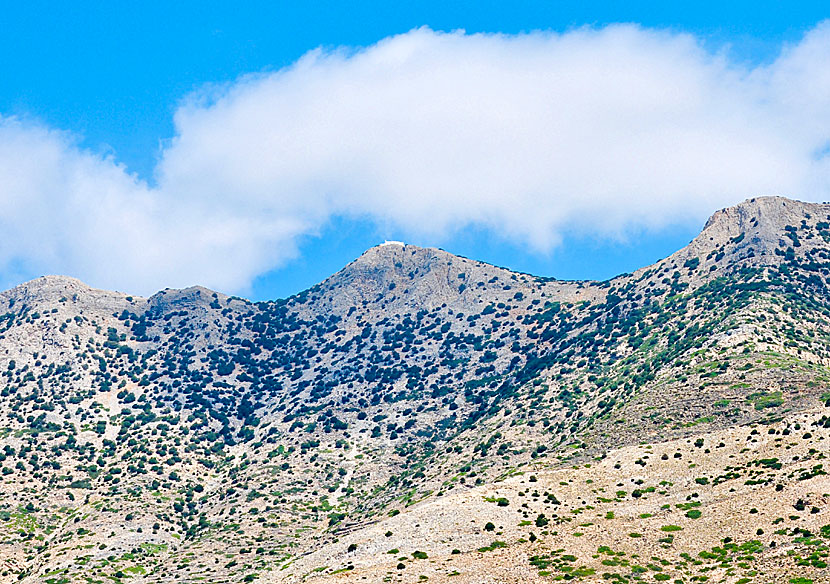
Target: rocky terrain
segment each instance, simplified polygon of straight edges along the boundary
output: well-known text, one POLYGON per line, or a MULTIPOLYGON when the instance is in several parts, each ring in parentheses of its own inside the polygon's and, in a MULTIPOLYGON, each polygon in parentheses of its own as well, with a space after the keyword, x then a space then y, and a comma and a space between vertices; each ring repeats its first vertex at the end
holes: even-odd
POLYGON ((255 303, 199 288, 163 291, 149 298, 96 290, 70 278, 45 276, 0 295, 0 582, 445 582, 793 582, 829 582, 830 482, 823 467, 830 424, 830 207, 770 196, 717 212, 691 244, 655 265, 603 282, 564 282, 517 273, 436 250, 394 243, 373 248, 323 283, 285 300, 255 303))

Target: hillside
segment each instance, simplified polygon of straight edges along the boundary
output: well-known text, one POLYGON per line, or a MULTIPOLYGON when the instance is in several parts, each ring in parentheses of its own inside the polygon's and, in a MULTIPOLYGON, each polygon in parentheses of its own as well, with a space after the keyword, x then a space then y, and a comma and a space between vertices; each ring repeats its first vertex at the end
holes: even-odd
POLYGON ((198 287, 160 292, 148 298, 92 289, 72 278, 48 276, 0 293, 0 582, 401 581, 460 582, 605 581, 742 582, 830 581, 825 562, 830 542, 830 483, 823 468, 830 386, 830 207, 769 196, 716 212, 691 244, 652 266, 603 282, 567 282, 521 274, 437 250, 393 243, 372 248, 327 281, 283 301, 253 303, 198 287))

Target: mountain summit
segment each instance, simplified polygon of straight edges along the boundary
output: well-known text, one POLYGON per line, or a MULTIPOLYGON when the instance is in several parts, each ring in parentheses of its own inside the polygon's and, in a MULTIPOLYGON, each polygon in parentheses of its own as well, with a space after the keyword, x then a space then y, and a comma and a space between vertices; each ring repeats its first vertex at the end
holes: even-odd
POLYGON ((602 282, 568 282, 522 274, 438 250, 391 242, 373 248, 319 285, 282 301, 253 303, 199 287, 159 292, 148 299, 89 288, 77 280, 49 275, 0 294, 0 582, 346 582, 542 582, 553 581, 830 582, 824 558, 830 548, 830 487, 824 467, 830 376, 830 207, 765 196, 715 213, 690 245, 654 265, 602 282))

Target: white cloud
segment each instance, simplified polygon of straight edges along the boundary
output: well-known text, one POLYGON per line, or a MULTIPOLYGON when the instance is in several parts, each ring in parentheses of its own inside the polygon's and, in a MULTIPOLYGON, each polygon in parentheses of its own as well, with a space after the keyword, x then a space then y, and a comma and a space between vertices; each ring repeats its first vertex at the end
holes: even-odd
POLYGON ((48 271, 70 273, 97 285, 141 292, 199 282, 228 291, 244 291, 254 277, 293 256, 298 235, 313 233, 334 215, 366 217, 440 242, 462 227, 476 225, 536 250, 549 250, 567 230, 612 237, 635 227, 655 228, 680 221, 701 222, 713 209, 756 195, 783 194, 810 199, 830 199, 830 24, 821 24, 770 64, 750 68, 706 51, 693 36, 625 26, 515 36, 447 34, 420 28, 361 50, 314 51, 286 70, 240 78, 228 86, 210 88, 182 103, 175 115, 176 135, 162 154, 153 188, 133 176, 113 160, 80 149, 70 136, 16 120, 0 118, 0 266, 26 274, 48 271))

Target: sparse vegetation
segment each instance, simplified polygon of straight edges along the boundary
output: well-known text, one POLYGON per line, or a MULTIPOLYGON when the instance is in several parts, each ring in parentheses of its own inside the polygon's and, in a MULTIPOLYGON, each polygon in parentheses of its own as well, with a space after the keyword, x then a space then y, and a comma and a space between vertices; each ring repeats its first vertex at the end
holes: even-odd
POLYGON ((374 249, 328 281, 283 301, 253 303, 198 288, 163 292, 149 299, 92 291, 74 280, 46 277, 0 296, 0 445, 0 554, 4 578, 26 582, 253 581, 282 577, 311 581, 349 573, 435 582, 526 554, 525 568, 552 580, 703 582, 714 575, 736 582, 787 581, 798 584, 826 581, 830 529, 825 518, 830 360, 830 214, 828 208, 771 200, 760 202, 754 223, 722 225, 695 245, 646 269, 604 282, 560 282, 511 272, 434 250, 397 246, 374 249), (464 538, 450 539, 449 529, 462 529, 464 538))

